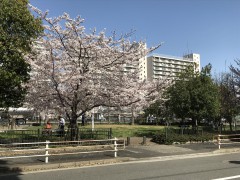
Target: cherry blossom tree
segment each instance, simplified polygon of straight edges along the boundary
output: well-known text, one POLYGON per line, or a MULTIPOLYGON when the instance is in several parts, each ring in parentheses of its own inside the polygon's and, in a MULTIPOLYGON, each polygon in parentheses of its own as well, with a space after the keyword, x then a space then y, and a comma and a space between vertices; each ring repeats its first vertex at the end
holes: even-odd
POLYGON ((139 69, 137 68, 140 60, 161 45, 147 49, 144 42, 135 42, 130 40, 131 33, 118 36, 114 33, 108 37, 104 31, 98 32, 94 29, 87 33, 83 24, 84 20, 79 16, 73 19, 66 13, 56 18, 47 18, 47 14, 34 7, 30 6, 38 15, 43 21, 45 30, 43 36, 33 45, 34 53, 27 57, 28 61, 32 66, 31 79, 28 85, 29 89, 27 100, 28 104, 38 107, 56 109, 65 115, 70 123, 70 128, 76 128, 77 120, 82 114, 96 107, 103 106, 113 107, 122 106, 128 106, 141 101, 148 95, 153 94, 157 87, 156 83, 148 83, 139 79, 139 69), (126 72, 126 67, 129 67, 126 72))

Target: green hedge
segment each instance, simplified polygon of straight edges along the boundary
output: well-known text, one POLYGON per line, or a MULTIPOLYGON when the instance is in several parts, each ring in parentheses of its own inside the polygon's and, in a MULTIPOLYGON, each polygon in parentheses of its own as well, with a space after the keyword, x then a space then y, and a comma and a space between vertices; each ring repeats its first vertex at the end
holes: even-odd
POLYGON ((184 134, 182 135, 178 133, 172 132, 167 134, 163 132, 160 132, 153 136, 153 137, 152 141, 161 144, 169 144, 178 143, 195 142, 204 142, 213 140, 213 135, 215 134, 209 133, 198 134, 194 134, 188 135, 190 134, 184 134))

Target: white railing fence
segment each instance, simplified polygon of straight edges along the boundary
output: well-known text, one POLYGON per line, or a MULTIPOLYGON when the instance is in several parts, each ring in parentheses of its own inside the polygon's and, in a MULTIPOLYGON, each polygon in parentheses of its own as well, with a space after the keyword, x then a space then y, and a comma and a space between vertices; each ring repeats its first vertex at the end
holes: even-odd
POLYGON ((7 159, 22 158, 41 157, 45 157, 45 163, 49 163, 49 157, 52 156, 73 155, 76 154, 97 153, 104 152, 114 152, 113 156, 116 158, 117 156, 117 152, 120 150, 124 150, 125 148, 125 141, 124 139, 120 139, 114 138, 115 139, 99 140, 92 140, 72 141, 68 141, 52 142, 48 140, 45 142, 23 143, 22 143, 0 144, 0 159, 7 159), (51 151, 49 150, 54 150, 58 147, 63 148, 69 147, 85 147, 85 150, 86 150, 87 147, 92 147, 86 151, 82 151, 84 148, 82 149, 74 148, 74 151, 68 152, 64 150, 65 151, 57 151, 59 152, 53 154, 49 153, 51 151), (7 156, 3 154, 5 153, 14 154, 13 156, 7 156), (29 153, 29 155, 20 155, 22 154, 26 154, 29 153), (99 145, 102 148, 98 149, 99 145), (38 154, 42 152, 44 153, 40 154, 38 154))
POLYGON ((213 141, 216 142, 217 146, 218 144, 218 149, 221 149, 221 145, 228 145, 240 143, 240 134, 234 134, 226 135, 222 135, 218 134, 220 135, 216 135, 213 137, 213 141))

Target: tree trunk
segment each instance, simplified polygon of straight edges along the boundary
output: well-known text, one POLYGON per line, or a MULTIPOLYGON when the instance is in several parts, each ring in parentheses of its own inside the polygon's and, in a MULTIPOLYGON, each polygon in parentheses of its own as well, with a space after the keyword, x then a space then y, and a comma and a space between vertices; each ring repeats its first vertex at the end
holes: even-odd
POLYGON ((233 130, 232 125, 232 121, 229 122, 230 131, 232 132, 233 130))
POLYGON ((78 130, 77 121, 77 117, 76 115, 72 115, 71 120, 70 118, 70 123, 68 127, 67 136, 69 137, 70 134, 70 140, 73 141, 78 140, 78 130))
POLYGON ((233 131, 232 124, 232 117, 228 117, 228 120, 231 133, 233 131))
POLYGON ((13 118, 11 116, 10 118, 10 124, 11 130, 13 130, 15 126, 15 122, 13 118))
POLYGON ((82 126, 85 126, 85 114, 83 114, 82 117, 82 126))
POLYGON ((131 125, 134 125, 135 123, 134 111, 133 107, 131 108, 132 114, 131 125))
POLYGON ((192 119, 192 129, 196 134, 197 132, 197 119, 193 118, 192 119))
POLYGON ((110 109, 108 105, 108 124, 110 124, 110 109))

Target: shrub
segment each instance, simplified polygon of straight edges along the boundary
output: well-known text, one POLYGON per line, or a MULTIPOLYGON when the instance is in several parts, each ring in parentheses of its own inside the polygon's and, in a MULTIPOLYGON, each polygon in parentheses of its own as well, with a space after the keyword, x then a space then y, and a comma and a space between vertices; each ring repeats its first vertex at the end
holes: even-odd
POLYGON ((153 137, 152 141, 161 144, 172 144, 176 142, 178 143, 195 142, 202 142, 211 141, 213 138, 213 134, 209 133, 203 133, 202 135, 198 134, 194 134, 188 135, 190 134, 184 134, 182 135, 173 131, 172 130, 170 134, 169 131, 167 135, 163 132, 160 132, 153 136, 153 137))

